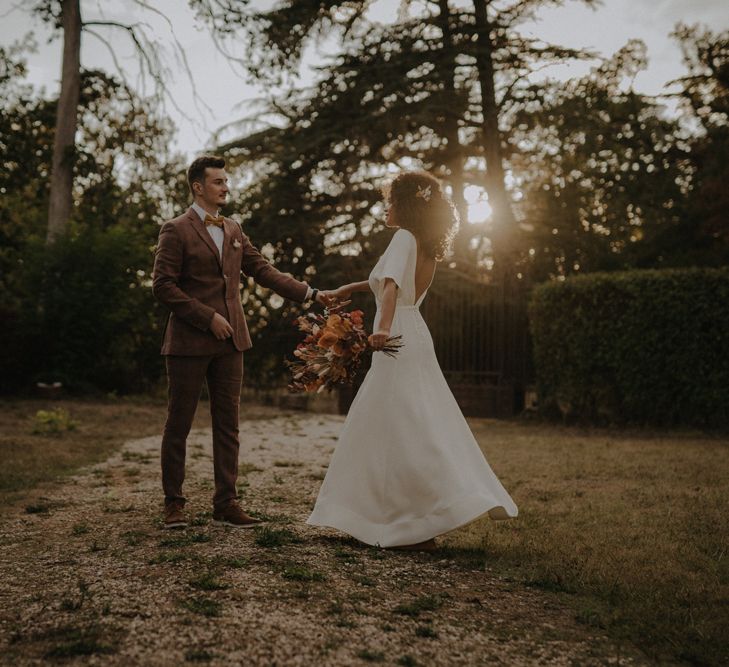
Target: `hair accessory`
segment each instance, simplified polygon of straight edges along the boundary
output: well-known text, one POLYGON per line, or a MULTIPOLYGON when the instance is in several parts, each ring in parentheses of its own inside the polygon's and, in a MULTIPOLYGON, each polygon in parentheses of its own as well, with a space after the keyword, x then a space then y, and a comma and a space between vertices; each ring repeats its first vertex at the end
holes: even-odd
POLYGON ((431 187, 429 184, 427 187, 423 188, 419 185, 415 196, 423 199, 427 202, 429 202, 431 197, 431 187))

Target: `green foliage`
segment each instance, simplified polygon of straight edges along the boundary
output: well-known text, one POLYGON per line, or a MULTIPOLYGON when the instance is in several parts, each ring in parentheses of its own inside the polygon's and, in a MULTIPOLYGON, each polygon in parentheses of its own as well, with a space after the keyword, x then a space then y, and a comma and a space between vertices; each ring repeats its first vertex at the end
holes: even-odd
POLYGON ((71 390, 133 391, 149 386, 160 376, 160 365, 157 343, 159 337, 157 308, 149 286, 152 234, 114 225, 106 229, 76 228, 47 247, 38 239, 26 246, 24 263, 19 271, 25 296, 13 322, 4 333, 19 353, 11 362, 17 364, 19 376, 6 375, 3 382, 21 385, 37 381, 60 381, 71 390))
POLYGON ((169 537, 162 539, 159 543, 159 547, 180 548, 190 546, 194 544, 198 544, 210 542, 212 538, 208 534, 202 533, 193 533, 189 532, 184 535, 173 537, 169 537))
POLYGON ((199 590, 208 591, 225 590, 228 586, 217 578, 216 574, 212 572, 206 572, 194 578, 189 581, 190 586, 199 590))
POLYGON ((417 637, 433 639, 438 638, 438 633, 433 629, 431 625, 423 625, 416 627, 415 633, 417 637))
POLYGON ((726 402, 726 389, 729 379, 729 269, 678 269, 599 273, 541 285, 534 290, 530 306, 530 317, 540 402, 545 412, 589 421, 664 425, 729 426, 729 409, 726 402))
MULTIPOLYGON (((230 46, 250 45, 245 60, 257 81, 283 85, 298 73, 304 52, 320 39, 337 40, 339 54, 324 60, 314 86, 280 95, 253 117, 222 129, 219 146, 248 185, 235 204, 247 234, 279 268, 324 289, 364 278, 386 243, 379 183, 392 169, 420 166, 434 171, 452 185, 456 201, 465 186, 485 184, 483 109, 478 57, 486 47, 492 54, 504 159, 511 174, 520 228, 512 237, 519 270, 536 280, 579 273, 674 266, 719 266, 729 264, 729 161, 729 34, 679 24, 674 35, 682 46, 688 75, 675 83, 689 123, 671 120, 658 103, 626 86, 645 63, 644 45, 634 41, 581 79, 557 83, 530 75, 545 64, 589 57, 589 53, 542 42, 520 30, 541 5, 564 6, 568 0, 537 0, 501 5, 486 3, 492 27, 487 44, 478 39, 473 3, 453 8, 444 21, 445 1, 401 2, 398 20, 385 24, 370 20, 367 1, 299 0, 261 9, 247 3, 190 0, 190 4, 230 46)), ((155 382, 163 370, 157 353, 163 314, 148 292, 157 222, 172 216, 187 199, 182 166, 168 151, 172 123, 117 79, 95 69, 83 72, 74 167, 74 221, 53 249, 44 246, 56 101, 45 99, 24 82, 25 66, 17 46, 0 49, 0 147, 3 153, 0 198, 0 393, 27 388, 37 381, 59 380, 73 390, 138 391, 155 382)), ((301 309, 249 281, 241 294, 256 350, 246 361, 248 379, 261 385, 279 384, 286 375, 282 350, 293 350, 299 334, 291 324, 301 309)), ((483 269, 493 251, 490 224, 463 225, 455 261, 483 269)), ((45 21, 56 22, 60 5, 43 1, 35 7, 45 21)))
POLYGON ((38 410, 35 416, 34 421, 33 433, 45 435, 60 435, 64 432, 74 430, 78 424, 76 421, 71 418, 69 412, 62 408, 57 408, 49 411, 43 410, 38 410))
POLYGON ((693 140, 691 152, 692 188, 688 196, 689 205, 686 219, 674 241, 677 252, 692 258, 699 255, 711 264, 729 264, 729 189, 725 186, 729 179, 729 163, 725 157, 729 152, 729 31, 714 33, 707 29, 679 24, 674 34, 681 44, 688 73, 676 82, 681 85, 683 109, 704 131, 693 140))
POLYGON ((325 575, 320 572, 312 570, 304 566, 294 564, 285 567, 282 573, 282 577, 289 580, 306 582, 323 581, 325 580, 325 575))
POLYGON ((280 529, 273 528, 265 526, 255 528, 256 537, 255 541, 258 546, 269 548, 276 548, 301 542, 301 539, 292 531, 286 528, 280 529))
POLYGON ((717 33, 698 25, 689 26, 680 22, 673 34, 682 47, 684 63, 688 70, 687 75, 677 80, 682 87, 682 96, 685 109, 691 112, 701 123, 704 128, 726 126, 729 121, 729 30, 717 33))
POLYGON ((550 277, 597 271, 688 266, 717 266, 729 264, 729 190, 725 187, 729 174, 729 164, 724 157, 729 149, 729 32, 718 33, 680 25, 674 35, 681 43, 688 75, 676 82, 681 88, 677 95, 685 113, 679 120, 666 115, 663 105, 625 85, 625 81, 633 78, 646 64, 645 44, 634 40, 584 78, 537 87, 524 97, 525 105, 516 115, 508 140, 516 147, 511 162, 523 197, 518 209, 523 223, 522 260, 536 282, 550 277))
POLYGON ((664 238, 673 232, 684 213, 685 192, 689 178, 688 143, 682 139, 678 121, 666 117, 662 106, 632 90, 623 90, 623 81, 645 67, 645 46, 636 40, 581 79, 533 88, 533 102, 518 113, 509 140, 522 148, 511 157, 523 198, 518 210, 524 222, 521 243, 524 262, 534 281, 588 272, 659 266, 670 259, 664 238))
POLYGON ((215 654, 211 652, 204 649, 188 649, 185 653, 185 661, 194 663, 198 662, 210 662, 215 658, 215 654))
MULTIPOLYGON (((302 52, 322 35, 338 40, 340 54, 323 62, 316 84, 275 98, 253 118, 228 125, 221 132, 218 145, 232 168, 240 169, 250 184, 238 202, 246 232, 265 249, 278 267, 324 288, 364 279, 391 236, 384 229, 384 209, 379 188, 393 169, 420 167, 431 170, 451 184, 458 200, 467 184, 484 185, 484 159, 483 112, 476 55, 478 50, 473 6, 449 9, 447 17, 442 14, 444 2, 402 3, 403 15, 387 25, 368 16, 368 2, 308 1, 286 2, 267 9, 203 0, 190 1, 221 38, 230 40, 233 51, 243 43, 251 45, 245 59, 255 77, 266 83, 278 83, 297 70, 302 52)), ((502 111, 507 116, 518 102, 529 72, 547 63, 587 57, 590 53, 542 43, 518 32, 531 9, 504 11, 490 3, 488 10, 494 20, 493 47, 499 97, 504 100, 502 111)), ((294 349, 298 336, 291 324, 299 309, 279 302, 266 291, 249 285, 244 296, 255 348, 247 370, 259 380, 277 381, 286 376, 281 349, 294 349)), ((456 261, 476 262, 483 242, 484 225, 462 225, 456 261)))
POLYGON ((369 662, 378 663, 384 662, 385 658, 385 653, 381 651, 375 651, 368 649, 362 649, 356 652, 356 656, 365 662, 369 662))
POLYGON ((156 117, 148 104, 113 78, 99 72, 83 73, 74 183, 75 211, 67 232, 50 247, 44 244, 48 202, 48 188, 56 102, 44 100, 22 83, 24 66, 16 50, 0 50, 0 92, 5 102, 0 124, 4 159, 0 182, 0 315, 3 325, 0 329, 0 393, 29 389, 36 382, 61 381, 68 390, 142 391, 158 380, 163 367, 158 352, 162 314, 151 293, 150 276, 158 222, 170 209, 167 197, 174 197, 183 187, 178 164, 166 158, 170 124, 156 117))
POLYGON ((116 648, 114 644, 109 643, 109 633, 107 629, 96 625, 86 627, 66 626, 58 628, 53 628, 42 633, 38 638, 50 640, 52 644, 44 656, 53 659, 66 659, 81 656, 106 655, 116 653, 116 648))
POLYGON ((405 616, 418 617, 422 612, 436 611, 443 605, 444 601, 443 596, 437 595, 424 595, 408 603, 402 603, 395 608, 394 612, 405 616))
MULTIPOLYGON (((476 57, 479 47, 471 2, 450 13, 446 35, 441 13, 447 2, 420 2, 417 20, 407 17, 412 2, 402 2, 397 22, 385 25, 369 20, 367 3, 299 1, 262 10, 250 6, 233 12, 229 3, 193 0, 192 4, 222 38, 246 35, 255 78, 279 83, 297 71, 303 51, 324 35, 339 42, 339 54, 320 68, 317 85, 272 102, 264 116, 225 128, 226 135, 243 126, 248 134, 222 146, 232 159, 249 170, 254 181, 245 202, 251 228, 279 229, 300 244, 307 270, 323 269, 314 259, 322 252, 300 235, 302 226, 326 238, 327 275, 342 275, 348 268, 356 272, 376 254, 382 219, 376 187, 389 166, 431 168, 453 186, 455 196, 465 185, 484 185, 484 142, 476 57), (457 147, 448 131, 454 120, 459 128, 457 147), (362 254, 358 259, 338 257, 336 250, 362 254), (462 176, 452 166, 461 162, 462 176)), ((729 204, 725 195, 728 105, 727 36, 680 25, 677 32, 689 71, 678 94, 693 117, 689 125, 667 115, 661 100, 637 93, 630 84, 648 61, 644 43, 635 39, 584 77, 565 82, 529 76, 544 63, 591 56, 523 36, 519 28, 542 6, 568 3, 536 1, 500 7, 491 2, 487 11, 494 27, 491 37, 504 157, 514 179, 515 206, 522 224, 513 238, 517 267, 537 281, 553 276, 597 271, 729 263, 729 204), (698 124, 707 131, 704 137, 695 135, 698 124)), ((457 261, 467 258, 487 265, 494 241, 489 225, 464 225, 457 244, 457 261)), ((274 254, 285 262, 288 252, 277 245, 274 254)))
POLYGON ((221 615, 222 605, 217 601, 201 597, 192 597, 181 602, 182 607, 195 614, 196 614, 208 617, 217 617, 221 615))
POLYGON ((88 533, 90 529, 87 524, 83 523, 78 523, 73 525, 72 530, 72 535, 77 536, 83 535, 88 533))
POLYGON ((50 507, 49 505, 38 503, 40 504, 32 504, 25 507, 26 513, 31 514, 44 514, 50 512, 50 507))
MULTIPOLYGON (((239 126, 258 129, 221 146, 233 162, 247 167, 253 179, 245 207, 249 228, 297 230, 273 235, 276 239, 294 238, 301 247, 304 268, 323 255, 330 264, 326 275, 340 275, 362 263, 351 256, 362 253, 366 265, 382 246, 376 235, 385 222, 378 187, 394 165, 403 168, 422 166, 450 181, 458 198, 466 184, 484 185, 484 139, 479 129, 482 122, 476 32, 472 6, 448 13, 449 37, 444 38, 442 2, 423 2, 426 12, 385 25, 367 17, 367 3, 307 2, 288 3, 274 9, 231 16, 228 9, 207 0, 194 0, 203 15, 222 36, 230 35, 236 25, 258 45, 251 57, 258 61, 253 73, 267 81, 296 66, 303 47, 323 31, 341 37, 341 55, 320 67, 320 80, 310 89, 292 91, 286 99, 276 99, 255 121, 227 126, 226 133, 239 126), (453 173, 449 165, 460 163, 463 176, 453 173), (461 131, 458 140, 450 136, 454 123, 461 131), (345 257, 332 254, 334 250, 344 250, 345 257)), ((493 44, 489 44, 498 71, 496 84, 503 101, 500 111, 505 117, 519 107, 528 73, 546 63, 588 57, 589 53, 544 43, 521 35, 519 29, 530 10, 508 11, 489 6, 495 26, 493 44)), ((481 237, 484 227, 464 225, 460 245, 466 252, 471 238, 481 237)), ((286 242, 276 242, 275 260, 287 262, 286 242)), ((319 260, 315 268, 323 273, 319 260)))

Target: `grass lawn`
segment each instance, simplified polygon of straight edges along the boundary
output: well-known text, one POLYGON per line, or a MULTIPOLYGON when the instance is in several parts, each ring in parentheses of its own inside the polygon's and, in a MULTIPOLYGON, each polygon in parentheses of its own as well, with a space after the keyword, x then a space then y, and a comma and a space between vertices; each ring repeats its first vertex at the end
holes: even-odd
MULTIPOLYGON (((164 424, 166 409, 165 400, 157 398, 136 398, 112 400, 65 400, 53 401, 31 400, 0 400, 0 505, 5 506, 10 502, 21 499, 28 490, 44 482, 53 481, 65 475, 73 474, 79 467, 104 460, 126 440, 160 433, 164 424), (37 411, 52 411, 57 409, 65 410, 75 424, 69 431, 61 423, 59 432, 55 434, 35 433, 40 424, 36 417, 37 411)), ((204 426, 207 415, 205 406, 201 405, 196 416, 195 428, 204 426)))
MULTIPOLYGON (((23 498, 27 491, 40 484, 53 481, 76 472, 81 467, 102 461, 127 440, 161 434, 166 416, 166 399, 158 397, 133 397, 129 398, 95 400, 0 400, 0 508, 23 498), (65 412, 73 423, 73 427, 67 430, 62 422, 57 433, 36 433, 43 425, 37 417, 38 411, 54 411, 59 409, 65 412)), ((210 427, 209 402, 201 399, 192 428, 196 429, 210 427)), ((241 417, 249 419, 265 418, 271 414, 271 409, 248 405, 241 407, 241 417)))
MULTIPOLYGON (((693 433, 593 430, 527 423, 469 420, 490 463, 521 510, 517 520, 496 523, 485 518, 445 538, 443 551, 479 560, 495 572, 523 584, 556 592, 571 604, 578 621, 603 629, 613 636, 631 640, 659 661, 680 660, 707 665, 725 664, 729 652, 729 565, 727 555, 729 532, 727 483, 729 479, 729 439, 693 433)), ((165 400, 140 398, 131 400, 85 401, 46 401, 8 400, 0 402, 0 503, 5 507, 22 499, 31 488, 75 472, 81 466, 103 460, 125 440, 161 433, 165 416, 165 400), (37 410, 64 408, 77 425, 54 436, 35 433, 37 410)), ((208 405, 201 402, 193 428, 209 427, 208 405)), ((241 416, 253 418, 270 416, 272 411, 246 407, 241 416)))
POLYGON ((725 664, 729 657, 729 439, 688 433, 659 433, 580 429, 543 425, 471 420, 471 425, 489 461, 520 509, 519 519, 502 523, 481 520, 446 539, 450 547, 484 549, 486 564, 532 586, 563 593, 573 603, 578 621, 606 629, 612 635, 630 639, 658 660, 677 659, 697 664, 725 664))

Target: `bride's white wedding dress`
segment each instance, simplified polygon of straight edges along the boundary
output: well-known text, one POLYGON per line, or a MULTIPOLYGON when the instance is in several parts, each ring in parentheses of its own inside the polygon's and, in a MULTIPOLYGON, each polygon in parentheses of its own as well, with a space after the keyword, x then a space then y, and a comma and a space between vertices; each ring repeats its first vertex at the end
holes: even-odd
POLYGON ((403 346, 395 358, 375 351, 371 367, 349 411, 308 524, 335 528, 371 545, 388 547, 419 543, 463 525, 486 513, 496 520, 517 517, 518 509, 487 463, 445 380, 436 358, 431 335, 418 309, 428 289, 415 302, 415 272, 417 257, 417 241, 411 232, 401 229, 396 232, 387 249, 369 276, 369 284, 376 297, 377 309, 373 330, 377 331, 385 279, 392 278, 399 287, 391 335, 402 335, 403 346))

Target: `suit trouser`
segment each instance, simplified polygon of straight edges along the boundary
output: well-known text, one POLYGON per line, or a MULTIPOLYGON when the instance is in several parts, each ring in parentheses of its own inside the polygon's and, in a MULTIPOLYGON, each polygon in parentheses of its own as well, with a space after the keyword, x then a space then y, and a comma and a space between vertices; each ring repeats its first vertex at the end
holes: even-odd
POLYGON ((242 354, 231 346, 231 350, 220 354, 205 356, 184 356, 166 355, 166 363, 168 382, 168 414, 162 441, 161 456, 162 480, 165 502, 185 501, 182 490, 185 473, 186 440, 192 425, 204 381, 207 381, 213 432, 213 454, 215 487, 213 502, 214 508, 221 508, 237 497, 236 486, 238 470, 239 434, 239 407, 243 368, 242 354))

